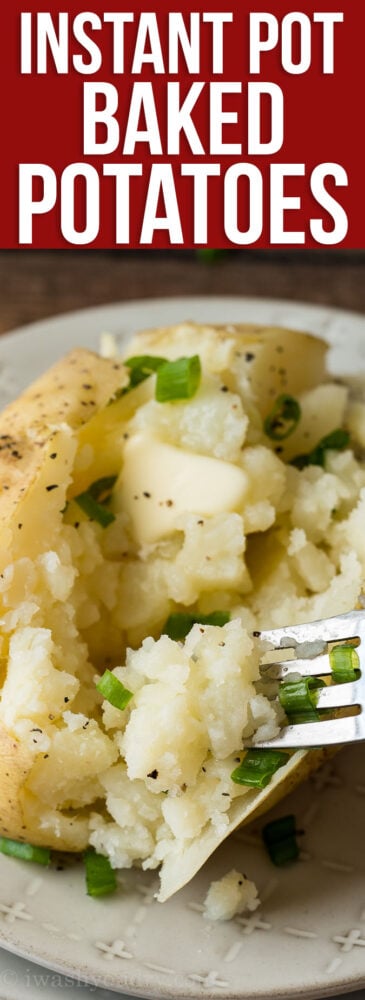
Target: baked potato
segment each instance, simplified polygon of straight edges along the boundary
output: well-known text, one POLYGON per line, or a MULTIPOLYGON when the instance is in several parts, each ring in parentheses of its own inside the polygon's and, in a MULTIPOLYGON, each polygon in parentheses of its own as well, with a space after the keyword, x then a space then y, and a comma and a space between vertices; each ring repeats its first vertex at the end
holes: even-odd
POLYGON ((235 784, 230 778, 247 737, 277 733, 281 715, 259 684, 260 647, 251 634, 256 629, 309 620, 352 609, 356 602, 365 574, 364 514, 365 466, 355 454, 365 427, 364 409, 357 403, 351 444, 322 450, 322 463, 291 464, 298 455, 310 456, 327 435, 347 424, 349 411, 347 385, 331 382, 325 371, 326 344, 315 337, 274 328, 181 326, 136 335, 125 358, 104 359, 86 350, 76 350, 58 363, 3 412, 0 421, 1 614, 0 789, 0 831, 3 836, 76 853, 89 845, 109 857, 113 867, 161 868, 161 901, 188 881, 233 828, 264 811, 318 765, 322 752, 294 753, 262 792, 235 784), (161 402, 154 395, 158 372, 133 383, 132 355, 169 359, 200 356, 201 379, 192 397, 161 402), (129 701, 119 709, 97 687, 106 670, 128 693, 129 701), (175 615, 189 615, 191 628, 181 642, 166 633, 166 621, 175 615), (296 401, 296 419, 283 424, 278 407, 283 396, 296 401), (208 624, 211 614, 224 612, 224 624, 208 624))

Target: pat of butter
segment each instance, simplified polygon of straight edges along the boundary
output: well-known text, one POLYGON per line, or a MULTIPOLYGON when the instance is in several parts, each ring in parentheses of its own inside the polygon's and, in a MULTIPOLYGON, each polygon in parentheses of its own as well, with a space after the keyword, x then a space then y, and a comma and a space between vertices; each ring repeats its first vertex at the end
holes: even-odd
POLYGON ((127 512, 131 519, 135 539, 142 544, 150 544, 164 538, 176 530, 178 518, 185 513, 193 513, 206 516, 241 510, 248 491, 248 481, 246 473, 231 463, 183 450, 157 440, 145 434, 136 434, 126 442, 124 450, 124 465, 114 492, 114 510, 127 512))

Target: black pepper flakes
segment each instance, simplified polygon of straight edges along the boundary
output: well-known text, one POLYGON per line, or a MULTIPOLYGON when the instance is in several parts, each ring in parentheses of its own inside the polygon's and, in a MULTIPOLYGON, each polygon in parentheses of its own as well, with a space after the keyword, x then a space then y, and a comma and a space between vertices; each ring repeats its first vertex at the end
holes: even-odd
POLYGON ((143 496, 146 498, 151 498, 151 493, 147 491, 143 491, 143 496))
POLYGON ((51 484, 45 487, 47 492, 53 491, 53 490, 58 488, 58 484, 51 484))
POLYGON ((157 779, 158 775, 158 771, 156 768, 149 773, 148 772, 147 777, 154 779, 157 779))
POLYGON ((57 458, 57 454, 58 453, 54 452, 52 453, 51 453, 49 457, 53 460, 57 458))
POLYGON ((246 362, 250 362, 255 359, 255 354, 251 352, 246 352, 245 355, 245 360, 246 362))

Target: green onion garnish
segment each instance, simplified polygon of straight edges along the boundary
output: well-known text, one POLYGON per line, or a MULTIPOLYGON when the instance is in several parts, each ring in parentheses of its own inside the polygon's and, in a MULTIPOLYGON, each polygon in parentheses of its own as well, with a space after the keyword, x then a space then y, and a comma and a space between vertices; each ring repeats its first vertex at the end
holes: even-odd
POLYGON ((111 867, 110 862, 107 857, 98 854, 92 850, 87 850, 84 854, 84 860, 86 871, 87 894, 94 897, 105 895, 114 892, 117 887, 115 871, 111 867))
POLYGON ((109 502, 111 495, 111 491, 117 479, 117 475, 116 476, 103 477, 91 484, 86 491, 73 498, 78 505, 89 518, 89 519, 97 522, 103 527, 107 526, 115 520, 115 515, 104 506, 109 502))
POLYGON ((231 773, 231 778, 235 783, 258 788, 263 788, 267 786, 275 772, 281 767, 285 765, 289 759, 289 754, 279 751, 260 749, 252 749, 247 752, 240 765, 231 773))
POLYGON ((193 397, 197 390, 200 382, 201 374, 201 365, 199 355, 195 355, 190 357, 183 357, 173 361, 169 361, 164 364, 158 369, 157 374, 155 396, 156 400, 161 403, 175 400, 186 399, 193 397))
POLYGON ((290 721, 295 723, 318 720, 319 716, 316 709, 318 689, 323 687, 324 683, 321 679, 313 677, 301 677, 299 680, 282 682, 279 687, 279 700, 287 715, 290 721))
POLYGON ((200 614, 199 612, 191 613, 174 613, 169 616, 162 630, 162 634, 166 634, 172 639, 176 641, 180 641, 184 639, 190 631, 194 624, 221 626, 225 625, 230 619, 230 612, 222 611, 218 610, 209 614, 200 614))
POLYGON ((142 355, 132 357, 125 360, 124 363, 130 370, 130 377, 128 385, 117 389, 109 401, 108 406, 115 402, 144 381, 152 374, 157 371, 162 364, 166 363, 166 359, 156 356, 142 355))
POLYGON ((355 681, 359 677, 360 669, 360 664, 359 657, 355 649, 349 645, 336 646, 330 651, 329 656, 332 673, 334 680, 339 683, 355 681))
POLYGON ((281 441, 286 439, 293 433, 297 426, 301 416, 301 408, 299 402, 293 397, 287 394, 283 394, 278 396, 271 411, 264 421, 264 430, 266 435, 271 439, 275 441, 281 441))
POLYGON ((110 704, 119 709, 124 710, 133 696, 133 692, 127 689, 122 683, 108 668, 101 677, 96 685, 97 689, 110 704))
POLYGON ((297 859, 299 855, 299 848, 296 840, 295 815, 288 815, 266 824, 262 831, 262 836, 269 855, 273 863, 278 866, 297 859))
POLYGON ((208 263, 212 263, 221 257, 225 255, 228 251, 221 249, 205 248, 207 249, 202 248, 196 250, 197 257, 204 261, 208 263))
POLYGON ((97 501, 103 503, 108 502, 111 496, 111 492, 117 480, 117 474, 112 476, 102 477, 90 485, 87 492, 97 501))
POLYGON ((349 444, 350 436, 348 432, 342 428, 338 428, 323 437, 317 447, 321 447, 321 449, 326 450, 332 449, 335 450, 343 450, 349 444))
POLYGON ((331 449, 334 450, 343 450, 348 446, 350 439, 349 433, 340 428, 331 432, 320 440, 313 450, 307 454, 301 454, 292 459, 290 463, 299 469, 303 469, 309 465, 316 465, 323 468, 325 464, 326 451, 331 449))
POLYGON ((89 518, 90 520, 95 521, 103 527, 107 526, 115 520, 115 515, 109 511, 101 504, 94 500, 91 494, 87 491, 73 498, 75 501, 83 511, 89 518))
POLYGON ((0 851, 4 854, 20 859, 38 863, 45 866, 49 864, 51 854, 50 849, 42 847, 34 846, 28 843, 19 842, 5 837, 0 837, 0 851))
POLYGON ((125 392, 135 387, 146 379, 155 372, 157 372, 160 367, 166 363, 166 359, 156 356, 135 356, 128 359, 123 363, 130 368, 130 382, 125 392))

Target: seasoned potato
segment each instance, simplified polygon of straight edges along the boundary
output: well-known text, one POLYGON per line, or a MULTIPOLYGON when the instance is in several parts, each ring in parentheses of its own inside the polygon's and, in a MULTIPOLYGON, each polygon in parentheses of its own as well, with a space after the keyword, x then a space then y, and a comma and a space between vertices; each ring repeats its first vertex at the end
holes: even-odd
POLYGON ((193 876, 212 851, 238 824, 265 810, 318 764, 321 752, 294 753, 262 792, 235 783, 230 779, 247 739, 277 734, 283 715, 258 687, 261 650, 251 633, 259 628, 301 622, 354 608, 365 576, 365 549, 362 530, 365 502, 365 468, 355 450, 364 440, 361 400, 349 405, 347 386, 331 383, 325 373, 325 344, 316 338, 274 328, 181 326, 143 333, 134 338, 126 356, 149 355, 172 359, 199 354, 202 369, 200 382, 191 398, 159 403, 155 394, 155 373, 129 389, 130 367, 120 359, 104 359, 84 350, 74 351, 43 376, 3 413, 0 423, 1 612, 0 809, 2 835, 69 851, 80 851, 89 844, 109 857, 114 867, 161 868, 161 901, 193 876), (96 685, 107 669, 129 694, 123 709, 104 699, 96 685), (164 633, 170 614, 191 615, 181 641, 164 633), (321 439, 348 426, 353 438, 318 450, 321 439), (222 625, 205 622, 213 612, 223 613, 222 625))

